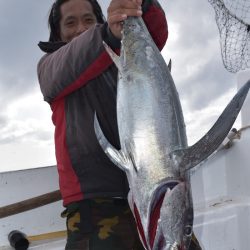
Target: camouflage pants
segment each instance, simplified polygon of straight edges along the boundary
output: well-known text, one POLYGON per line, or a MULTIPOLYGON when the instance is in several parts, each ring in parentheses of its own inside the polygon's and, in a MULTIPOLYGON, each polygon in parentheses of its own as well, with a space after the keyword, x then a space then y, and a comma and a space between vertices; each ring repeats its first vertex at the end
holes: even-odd
MULTIPOLYGON (((68 250, 144 250, 139 238, 133 216, 126 200, 122 199, 88 199, 68 205, 66 210, 62 213, 62 217, 67 218, 67 236, 68 234, 67 243, 65 249, 68 250)), ((197 241, 194 236, 189 250, 201 250, 197 241)))

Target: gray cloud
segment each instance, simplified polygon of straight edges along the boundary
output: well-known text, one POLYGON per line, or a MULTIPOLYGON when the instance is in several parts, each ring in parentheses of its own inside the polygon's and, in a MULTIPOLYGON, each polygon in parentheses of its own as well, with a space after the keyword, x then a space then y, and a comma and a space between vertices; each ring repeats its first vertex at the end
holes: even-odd
POLYGON ((27 0, 21 1, 9 0, 7 1, 1 1, 0 6, 0 27, 1 31, 0 44, 0 88, 1 92, 0 99, 0 104, 5 103, 6 106, 7 104, 6 100, 12 101, 17 97, 34 91, 34 85, 37 84, 36 67, 38 61, 42 54, 37 46, 38 40, 47 39, 48 35, 47 26, 47 14, 51 1, 37 1, 27 0))
MULTIPOLYGON (((176 80, 177 78, 177 87, 181 97, 186 104, 188 105, 190 110, 199 110, 205 108, 220 96, 224 94, 236 85, 235 76, 225 70, 222 63, 219 40, 219 34, 217 26, 215 22, 214 11, 212 7, 207 0, 192 0, 188 1, 169 1, 163 5, 169 20, 169 25, 174 24, 178 24, 178 38, 175 42, 174 48, 177 50, 168 52, 173 55, 173 75, 176 80), (191 74, 189 73, 190 69, 194 68, 191 74)), ((171 39, 171 32, 168 37, 171 39)))
POLYGON ((197 73, 191 76, 187 80, 188 84, 184 84, 182 91, 184 98, 189 100, 188 102, 191 109, 202 109, 207 106, 213 101, 217 99, 220 96, 224 94, 231 88, 236 85, 235 78, 229 73, 223 72, 223 68, 220 61, 216 60, 220 58, 218 58, 214 58, 209 60, 206 64, 203 65, 197 73))
POLYGON ((0 145, 28 142, 36 144, 41 143, 52 144, 53 142, 53 135, 52 131, 44 130, 40 128, 38 129, 30 128, 30 130, 28 131, 22 131, 23 127, 16 125, 14 129, 10 127, 10 128, 6 126, 1 130, 0 131, 0 145))
POLYGON ((0 115, 0 128, 1 128, 5 127, 8 123, 8 120, 6 116, 1 114, 0 115))

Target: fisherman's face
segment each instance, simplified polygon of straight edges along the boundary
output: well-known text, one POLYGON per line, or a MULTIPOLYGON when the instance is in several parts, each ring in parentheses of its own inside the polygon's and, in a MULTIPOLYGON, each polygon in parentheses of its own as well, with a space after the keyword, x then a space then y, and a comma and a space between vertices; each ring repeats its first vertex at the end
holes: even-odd
POLYGON ((60 32, 61 40, 64 42, 69 42, 74 38, 78 36, 82 33, 84 32, 97 23, 97 20, 95 14, 94 14, 92 6, 89 1, 85 0, 69 0, 61 5, 60 8, 61 13, 60 28, 60 32))

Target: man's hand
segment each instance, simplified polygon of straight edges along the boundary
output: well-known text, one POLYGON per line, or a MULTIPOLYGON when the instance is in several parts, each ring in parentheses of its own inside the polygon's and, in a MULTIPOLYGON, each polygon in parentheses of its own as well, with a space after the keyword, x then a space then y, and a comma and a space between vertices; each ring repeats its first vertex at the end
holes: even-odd
POLYGON ((142 12, 141 8, 142 0, 112 0, 107 10, 108 14, 107 20, 109 28, 114 36, 120 39, 121 39, 122 23, 128 16, 141 16, 142 12))

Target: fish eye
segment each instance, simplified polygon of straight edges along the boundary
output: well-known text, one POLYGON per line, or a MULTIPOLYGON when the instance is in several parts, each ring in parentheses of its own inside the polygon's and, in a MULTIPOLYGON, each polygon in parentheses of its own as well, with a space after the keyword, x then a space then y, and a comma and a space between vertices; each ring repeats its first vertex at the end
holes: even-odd
POLYGON ((187 237, 191 237, 192 233, 193 233, 192 226, 191 225, 187 225, 184 230, 184 232, 187 237))

